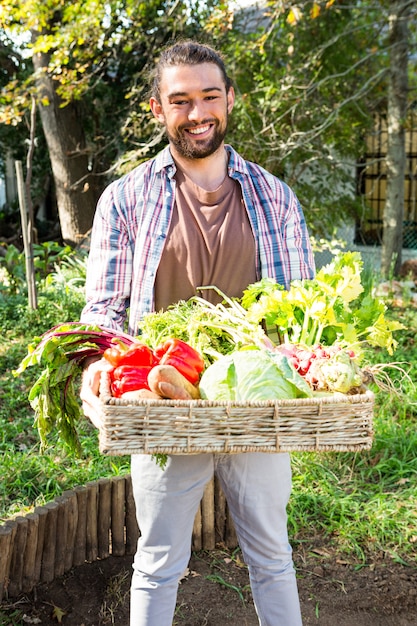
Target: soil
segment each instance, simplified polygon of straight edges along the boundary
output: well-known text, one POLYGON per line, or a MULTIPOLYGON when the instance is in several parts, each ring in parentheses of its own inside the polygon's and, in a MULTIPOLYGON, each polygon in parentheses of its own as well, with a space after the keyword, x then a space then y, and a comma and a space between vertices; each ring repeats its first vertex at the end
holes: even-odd
MULTIPOLYGON (((317 540, 294 550, 294 554, 304 626, 314 625, 327 626, 417 626, 417 566, 395 562, 386 557, 362 566, 338 557, 334 550, 317 540)), ((104 560, 75 567, 62 577, 49 584, 41 584, 31 593, 1 605, 0 622, 2 626, 15 626, 23 624, 78 626, 129 626, 129 591, 132 557, 110 557, 104 560)), ((189 566, 179 586, 177 607, 173 625, 180 626, 259 626, 251 595, 247 570, 238 549, 231 551, 218 546, 214 551, 193 553, 189 566)))

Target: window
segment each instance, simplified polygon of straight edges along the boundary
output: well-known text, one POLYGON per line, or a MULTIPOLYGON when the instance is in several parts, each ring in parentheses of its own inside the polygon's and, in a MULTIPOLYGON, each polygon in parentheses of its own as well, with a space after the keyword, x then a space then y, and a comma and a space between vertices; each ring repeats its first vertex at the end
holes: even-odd
MULTIPOLYGON (((355 244, 368 245, 378 245, 382 244, 383 218, 386 196, 386 165, 387 141, 388 137, 386 119, 378 118, 375 124, 374 131, 366 138, 366 153, 358 171, 358 193, 362 196, 364 203, 364 213, 362 219, 358 220, 355 239, 355 244)), ((404 186, 404 209, 403 248, 417 249, 417 201, 416 197, 417 189, 417 112, 412 112, 406 130, 406 155, 407 159, 404 186)))

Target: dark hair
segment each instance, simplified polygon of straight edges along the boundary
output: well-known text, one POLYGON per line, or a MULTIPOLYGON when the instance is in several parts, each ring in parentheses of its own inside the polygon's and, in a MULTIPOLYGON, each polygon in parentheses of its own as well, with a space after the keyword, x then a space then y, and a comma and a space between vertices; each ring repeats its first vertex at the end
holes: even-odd
POLYGON ((227 74, 223 57, 218 52, 208 45, 199 43, 194 41, 178 42, 163 50, 151 75, 150 95, 160 101, 160 85, 163 68, 182 65, 196 65, 206 63, 213 63, 220 69, 226 88, 227 93, 233 83, 227 74))

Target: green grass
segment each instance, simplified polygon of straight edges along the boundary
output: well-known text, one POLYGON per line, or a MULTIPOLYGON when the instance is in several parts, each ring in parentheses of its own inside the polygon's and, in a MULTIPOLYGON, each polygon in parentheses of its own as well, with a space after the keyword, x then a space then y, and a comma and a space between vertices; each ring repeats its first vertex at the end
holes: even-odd
MULTIPOLYGON (((417 558, 417 393, 411 381, 417 381, 417 347, 415 339, 417 324, 417 310, 409 306, 389 313, 405 325, 407 329, 397 334, 399 345, 393 357, 376 349, 369 352, 368 359, 374 363, 400 361, 410 377, 402 380, 399 372, 393 369, 390 374, 395 384, 403 387, 404 395, 398 397, 393 393, 377 392, 375 411, 375 439, 371 450, 357 453, 293 453, 293 491, 288 510, 290 536, 294 544, 307 544, 318 537, 360 565, 382 555, 403 562, 416 564, 417 558)), ((56 498, 64 490, 103 477, 126 473, 130 470, 128 457, 105 457, 98 452, 97 432, 87 420, 80 421, 80 435, 83 446, 83 455, 80 459, 69 455, 57 437, 52 437, 48 448, 40 453, 38 435, 33 426, 33 412, 27 400, 28 391, 35 378, 36 371, 32 367, 17 378, 10 374, 23 357, 32 338, 57 323, 77 319, 83 303, 82 283, 61 275, 55 282, 50 278, 41 286, 39 311, 28 311, 22 294, 6 297, 0 293, 0 398, 0 519, 5 519, 56 498)))
POLYGON ((392 311, 392 315, 407 327, 397 335, 399 343, 394 355, 388 355, 376 350, 368 354, 369 361, 375 363, 401 362, 409 377, 404 379, 399 371, 389 370, 396 388, 404 390, 401 395, 377 390, 374 415, 374 441, 371 450, 352 453, 293 453, 293 492, 288 512, 290 533, 297 543, 308 541, 311 536, 321 535, 343 553, 363 562, 375 555, 385 555, 399 561, 417 562, 417 392, 412 381, 417 381, 417 345, 414 332, 417 327, 417 309, 407 309, 392 311))

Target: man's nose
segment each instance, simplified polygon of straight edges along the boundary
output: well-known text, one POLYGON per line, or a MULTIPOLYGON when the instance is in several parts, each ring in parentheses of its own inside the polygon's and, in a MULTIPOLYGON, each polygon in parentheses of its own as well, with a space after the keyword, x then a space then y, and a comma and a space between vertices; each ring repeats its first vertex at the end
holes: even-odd
POLYGON ((190 107, 190 109, 188 115, 189 119, 193 121, 200 121, 204 116, 204 103, 203 103, 199 101, 194 101, 190 107))

